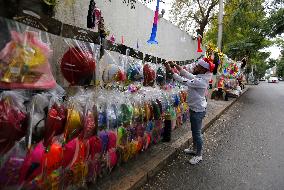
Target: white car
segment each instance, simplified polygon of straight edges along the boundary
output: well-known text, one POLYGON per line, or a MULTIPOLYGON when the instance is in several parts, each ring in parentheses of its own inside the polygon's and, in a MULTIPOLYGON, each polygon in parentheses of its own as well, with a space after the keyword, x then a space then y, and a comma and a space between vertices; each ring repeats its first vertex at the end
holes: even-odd
POLYGON ((271 77, 268 79, 268 83, 278 83, 279 82, 278 77, 271 77))

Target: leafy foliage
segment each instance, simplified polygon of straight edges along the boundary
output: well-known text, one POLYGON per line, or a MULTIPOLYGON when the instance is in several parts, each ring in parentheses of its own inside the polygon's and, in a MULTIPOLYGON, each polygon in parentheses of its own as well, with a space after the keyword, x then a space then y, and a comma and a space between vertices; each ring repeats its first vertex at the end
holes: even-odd
POLYGON ((279 10, 271 14, 269 18, 267 20, 267 26, 269 26, 268 32, 271 37, 274 37, 283 33, 284 31, 284 8, 280 8, 279 10))
MULTIPOLYGON (((223 52, 227 54, 234 59, 240 59, 245 56, 250 56, 257 53, 258 50, 270 45, 270 42, 266 39, 265 20, 265 13, 263 5, 264 0, 257 0, 253 1, 249 0, 227 0, 225 6, 225 13, 223 23, 223 44, 222 48, 223 52)), ((218 25, 215 19, 211 24, 211 28, 206 35, 206 40, 211 42, 216 43, 218 30, 218 25)))
POLYGON ((173 4, 171 11, 170 10, 171 16, 171 20, 176 24, 182 29, 188 32, 192 33, 196 32, 193 30, 196 30, 198 34, 200 34, 202 37, 206 28, 210 22, 215 16, 215 14, 217 10, 216 8, 218 4, 219 0, 176 0, 173 4))

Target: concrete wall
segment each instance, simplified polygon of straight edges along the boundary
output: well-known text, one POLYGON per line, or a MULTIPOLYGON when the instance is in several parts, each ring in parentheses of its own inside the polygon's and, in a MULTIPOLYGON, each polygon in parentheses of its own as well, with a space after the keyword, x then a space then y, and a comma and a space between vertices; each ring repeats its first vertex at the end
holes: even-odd
MULTIPOLYGON (((96 0, 97 7, 101 9, 105 22, 106 27, 110 32, 109 39, 112 34, 115 36, 117 44, 121 42, 122 35, 124 38, 124 44, 135 49, 137 46, 137 40, 139 45, 139 50, 145 53, 166 59, 178 60, 182 61, 184 60, 195 59, 201 55, 196 52, 197 48, 197 41, 192 39, 193 38, 163 18, 159 20, 157 35, 158 45, 148 45, 147 42, 150 36, 153 22, 154 12, 139 2, 136 3, 136 8, 132 9, 126 4, 122 3, 122 0, 112 0, 110 3, 109 0, 96 0)), ((56 8, 55 18, 69 24, 81 27, 86 28, 86 20, 89 4, 89 0, 80 0, 71 5, 64 3, 67 1, 60 1, 56 8)))

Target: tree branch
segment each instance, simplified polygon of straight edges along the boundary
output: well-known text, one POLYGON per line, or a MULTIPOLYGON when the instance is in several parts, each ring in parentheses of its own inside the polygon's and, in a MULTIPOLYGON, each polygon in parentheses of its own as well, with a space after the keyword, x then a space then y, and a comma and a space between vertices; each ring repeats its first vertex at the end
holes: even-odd
POLYGON ((202 15, 203 18, 205 16, 204 13, 203 9, 200 3, 200 0, 197 0, 198 5, 201 13, 202 15))
POLYGON ((218 1, 216 0, 212 0, 211 4, 208 8, 207 11, 205 19, 204 17, 204 22, 205 20, 208 21, 209 19, 209 17, 212 10, 218 3, 218 1))

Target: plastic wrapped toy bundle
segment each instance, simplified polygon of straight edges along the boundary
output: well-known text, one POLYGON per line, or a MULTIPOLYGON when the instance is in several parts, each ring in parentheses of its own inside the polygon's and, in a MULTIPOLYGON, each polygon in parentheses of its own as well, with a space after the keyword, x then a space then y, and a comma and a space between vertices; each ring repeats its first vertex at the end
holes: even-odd
POLYGON ((157 74, 156 79, 156 83, 160 86, 161 86, 165 85, 166 81, 166 71, 164 67, 165 66, 159 65, 157 71, 156 76, 157 74))
POLYGON ((28 126, 28 116, 26 112, 25 108, 23 104, 27 97, 26 97, 22 91, 5 91, 0 94, 0 140, 1 138, 0 145, 0 156, 8 151, 14 146, 15 142, 20 140, 21 138, 25 136, 28 126))
POLYGON ((67 142, 79 136, 79 135, 83 129, 83 108, 81 107, 80 96, 72 96, 74 97, 70 98, 67 107, 67 118, 64 130, 64 141, 67 142))
POLYGON ((8 23, 11 39, 1 51, 0 49, 0 88, 5 89, 13 89, 17 88, 26 89, 51 89, 55 87, 56 83, 53 77, 50 69, 49 60, 51 56, 52 52, 50 48, 48 43, 44 43, 41 39, 41 34, 48 38, 48 34, 44 32, 41 32, 36 29, 29 27, 11 20, 0 18, 0 22, 4 22, 8 23))
POLYGON ((0 182, 1 188, 6 189, 13 189, 17 188, 19 184, 20 172, 22 166, 24 162, 25 156, 26 155, 25 142, 23 138, 21 141, 17 142, 14 146, 5 156, 1 157, 0 174, 0 182))
POLYGON ((91 43, 66 38, 64 40, 66 48, 65 52, 62 56, 60 63, 60 68, 64 78, 68 81, 70 85, 77 86, 75 85, 83 86, 93 84, 96 78, 96 67, 99 57, 99 46, 91 43))
POLYGON ((130 62, 128 62, 127 74, 127 78, 128 80, 133 82, 136 81, 141 81, 143 78, 143 65, 141 60, 134 60, 130 62))
POLYGON ((98 79, 104 84, 108 84, 110 83, 115 84, 124 82, 126 79, 127 78, 125 70, 125 66, 124 62, 121 61, 114 52, 106 51, 104 56, 101 60, 100 62, 99 73, 100 73, 101 79, 98 79))
POLYGON ((153 86, 155 83, 156 78, 156 74, 154 66, 151 64, 148 63, 144 65, 143 70, 144 80, 143 85, 146 86, 153 86))

